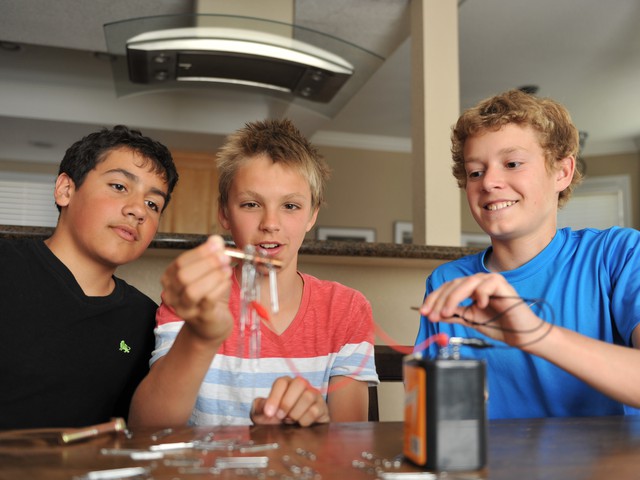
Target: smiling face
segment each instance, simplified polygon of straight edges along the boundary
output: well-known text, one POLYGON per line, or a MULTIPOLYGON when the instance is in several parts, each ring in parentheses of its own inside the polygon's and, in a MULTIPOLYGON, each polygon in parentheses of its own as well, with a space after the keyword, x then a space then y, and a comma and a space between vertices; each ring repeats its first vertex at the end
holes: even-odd
POLYGON ((464 158, 467 177, 466 192, 471 212, 478 224, 494 241, 510 241, 522 239, 536 243, 536 238, 543 246, 555 234, 557 219, 558 193, 570 184, 573 171, 573 162, 571 158, 558 162, 559 168, 552 172, 547 170, 544 153, 533 128, 508 124, 496 131, 484 131, 467 139, 464 148, 464 158))
POLYGON ((56 183, 55 198, 62 211, 51 245, 52 249, 60 258, 70 258, 76 263, 80 259, 111 269, 136 259, 144 252, 156 233, 168 188, 163 178, 153 171, 152 163, 126 147, 112 150, 87 175, 79 189, 66 174, 61 174, 56 183))
POLYGON ((309 182, 297 171, 280 162, 275 163, 265 155, 259 155, 246 160, 237 171, 229 190, 227 209, 219 212, 219 219, 222 226, 230 232, 238 248, 243 249, 247 244, 264 249, 269 256, 283 262, 282 271, 296 271, 298 251, 306 234, 314 225, 318 210, 311 207, 311 193, 309 182))

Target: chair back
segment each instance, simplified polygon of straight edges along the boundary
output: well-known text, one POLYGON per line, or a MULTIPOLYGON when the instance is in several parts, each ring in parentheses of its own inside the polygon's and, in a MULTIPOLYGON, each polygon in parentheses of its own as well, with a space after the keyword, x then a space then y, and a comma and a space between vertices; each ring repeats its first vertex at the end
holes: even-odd
MULTIPOLYGON (((385 345, 375 345, 374 350, 375 362, 376 368, 380 382, 403 382, 403 359, 406 354, 402 352, 413 347, 407 346, 403 346, 395 348, 385 345)), ((379 421, 379 408, 377 387, 369 387, 369 421, 379 421)))

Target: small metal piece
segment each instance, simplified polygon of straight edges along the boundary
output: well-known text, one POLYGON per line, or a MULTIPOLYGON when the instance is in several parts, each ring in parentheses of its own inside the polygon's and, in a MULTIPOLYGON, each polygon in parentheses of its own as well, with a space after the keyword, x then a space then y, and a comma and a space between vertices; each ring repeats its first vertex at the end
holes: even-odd
POLYGON ((117 432, 126 430, 126 421, 122 418, 115 418, 108 422, 84 428, 80 428, 61 432, 59 440, 61 444, 67 444, 72 443, 103 434, 117 432))
POLYGON ((453 346, 469 346, 475 348, 489 348, 493 347, 493 345, 479 338, 450 337, 449 340, 449 344, 453 346))
POLYGON ((382 472, 378 473, 378 477, 382 480, 435 480, 438 478, 436 474, 429 472, 382 472))
MULTIPOLYGON (((282 464, 292 473, 294 478, 298 479, 313 480, 318 480, 322 478, 320 474, 310 466, 306 465, 300 465, 292 461, 291 457, 288 455, 283 455, 281 459, 282 464)), ((296 454, 307 456, 308 452, 300 448, 296 449, 296 454)), ((314 458, 315 460, 315 455, 311 454, 314 458)))
POLYGON ((169 459, 163 459, 163 465, 173 467, 177 467, 194 468, 201 467, 203 463, 203 459, 187 458, 173 458, 169 459))
POLYGON ((302 456, 310 460, 315 461, 317 457, 314 453, 298 447, 295 451, 298 455, 302 456))
POLYGON ((237 445, 238 445, 236 440, 219 440, 217 441, 211 441, 207 442, 203 441, 194 441, 193 446, 196 450, 211 451, 219 450, 220 451, 231 451, 237 449, 237 445))
POLYGON ((276 268, 282 267, 282 263, 281 261, 264 256, 260 256, 249 252, 245 252, 238 250, 227 248, 225 250, 225 254, 231 257, 258 264, 262 264, 272 266, 276 268))
MULTIPOLYGON (((260 301, 260 283, 258 279, 260 274, 256 267, 257 263, 251 259, 259 258, 253 245, 246 245, 245 250, 246 257, 242 265, 240 299, 240 326, 239 351, 241 357, 244 350, 247 339, 249 346, 248 357, 251 359, 256 359, 260 357, 261 343, 261 322, 260 318, 257 314, 253 304, 260 301)), ((256 368, 256 363, 252 361, 252 368, 256 368)))
POLYGON ((164 453, 159 451, 141 451, 137 452, 133 452, 128 456, 133 460, 155 460, 164 458, 164 453))
POLYGON ((173 428, 166 428, 151 434, 150 437, 152 441, 156 441, 169 435, 174 432, 173 428))
POLYGON ((377 467, 381 466, 385 468, 399 468, 402 462, 400 457, 396 457, 392 459, 385 458, 379 457, 372 453, 373 452, 363 451, 361 455, 363 459, 377 467))
POLYGON ((130 467, 128 468, 121 468, 96 471, 91 471, 84 475, 75 477, 74 480, 105 480, 112 479, 133 478, 137 477, 146 478, 150 475, 150 469, 146 467, 130 467))
POLYGON ((139 451, 143 451, 144 450, 136 449, 129 449, 107 448, 103 448, 99 451, 101 455, 116 456, 129 456, 131 453, 139 451))
POLYGON ((242 453, 254 452, 270 450, 279 449, 279 444, 274 442, 274 443, 261 444, 241 445, 239 447, 239 451, 242 453))
POLYGON ((153 445, 149 447, 149 451, 164 451, 177 450, 192 449, 195 447, 194 442, 177 442, 173 443, 169 443, 153 445))
POLYGON ((219 475, 223 472, 220 468, 212 467, 182 467, 177 470, 181 474, 207 475, 205 474, 219 475))
POLYGON ((153 460, 160 459, 164 457, 164 453, 160 451, 153 451, 141 449, 124 449, 114 448, 108 449, 103 447, 100 451, 101 455, 112 456, 127 456, 135 460, 153 460))
POLYGON ((208 432, 208 433, 204 435, 196 441, 207 442, 211 442, 215 436, 214 432, 208 432))
POLYGON ((363 471, 368 474, 375 475, 383 472, 382 468, 374 465, 370 462, 357 459, 352 461, 352 466, 363 471))
POLYGON ((268 270, 269 280, 271 311, 276 315, 279 311, 279 302, 277 284, 277 274, 274 267, 270 264, 268 270))
POLYGON ((220 469, 239 468, 266 468, 269 462, 269 458, 265 456, 260 456, 256 457, 218 457, 215 462, 215 467, 220 469))

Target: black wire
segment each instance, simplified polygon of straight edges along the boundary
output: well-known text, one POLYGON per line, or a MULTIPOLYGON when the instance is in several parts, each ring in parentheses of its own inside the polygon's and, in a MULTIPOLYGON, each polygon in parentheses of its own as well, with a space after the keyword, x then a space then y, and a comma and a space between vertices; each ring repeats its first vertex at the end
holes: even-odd
MULTIPOLYGON (((518 301, 506 309, 484 322, 478 322, 469 319, 464 316, 464 312, 471 308, 473 304, 466 306, 462 315, 456 314, 453 316, 460 318, 467 324, 471 326, 481 326, 498 330, 508 333, 532 333, 542 328, 546 325, 550 327, 538 337, 533 340, 519 344, 513 345, 506 345, 488 344, 486 345, 495 348, 520 348, 531 345, 540 341, 546 337, 550 332, 555 324, 555 315, 553 309, 550 304, 543 299, 529 299, 516 296, 489 296, 493 299, 513 299, 518 301), (530 329, 522 330, 507 328, 497 325, 490 325, 498 320, 509 311, 525 303, 530 308, 538 305, 541 312, 537 315, 541 320, 538 325, 530 329), (549 309, 550 320, 545 321, 542 316, 545 307, 549 309)), ((473 343, 466 346, 474 347, 473 343)), ((481 339, 477 338, 478 341, 485 342, 481 339)), ((473 337, 470 339, 477 339, 473 337)))

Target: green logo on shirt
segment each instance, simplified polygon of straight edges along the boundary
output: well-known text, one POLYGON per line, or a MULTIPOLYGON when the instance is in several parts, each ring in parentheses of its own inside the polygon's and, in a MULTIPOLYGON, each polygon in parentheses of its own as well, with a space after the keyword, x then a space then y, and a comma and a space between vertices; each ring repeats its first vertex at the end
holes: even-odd
POLYGON ((119 347, 119 350, 125 353, 130 353, 131 349, 132 348, 128 346, 124 340, 121 340, 119 347))

